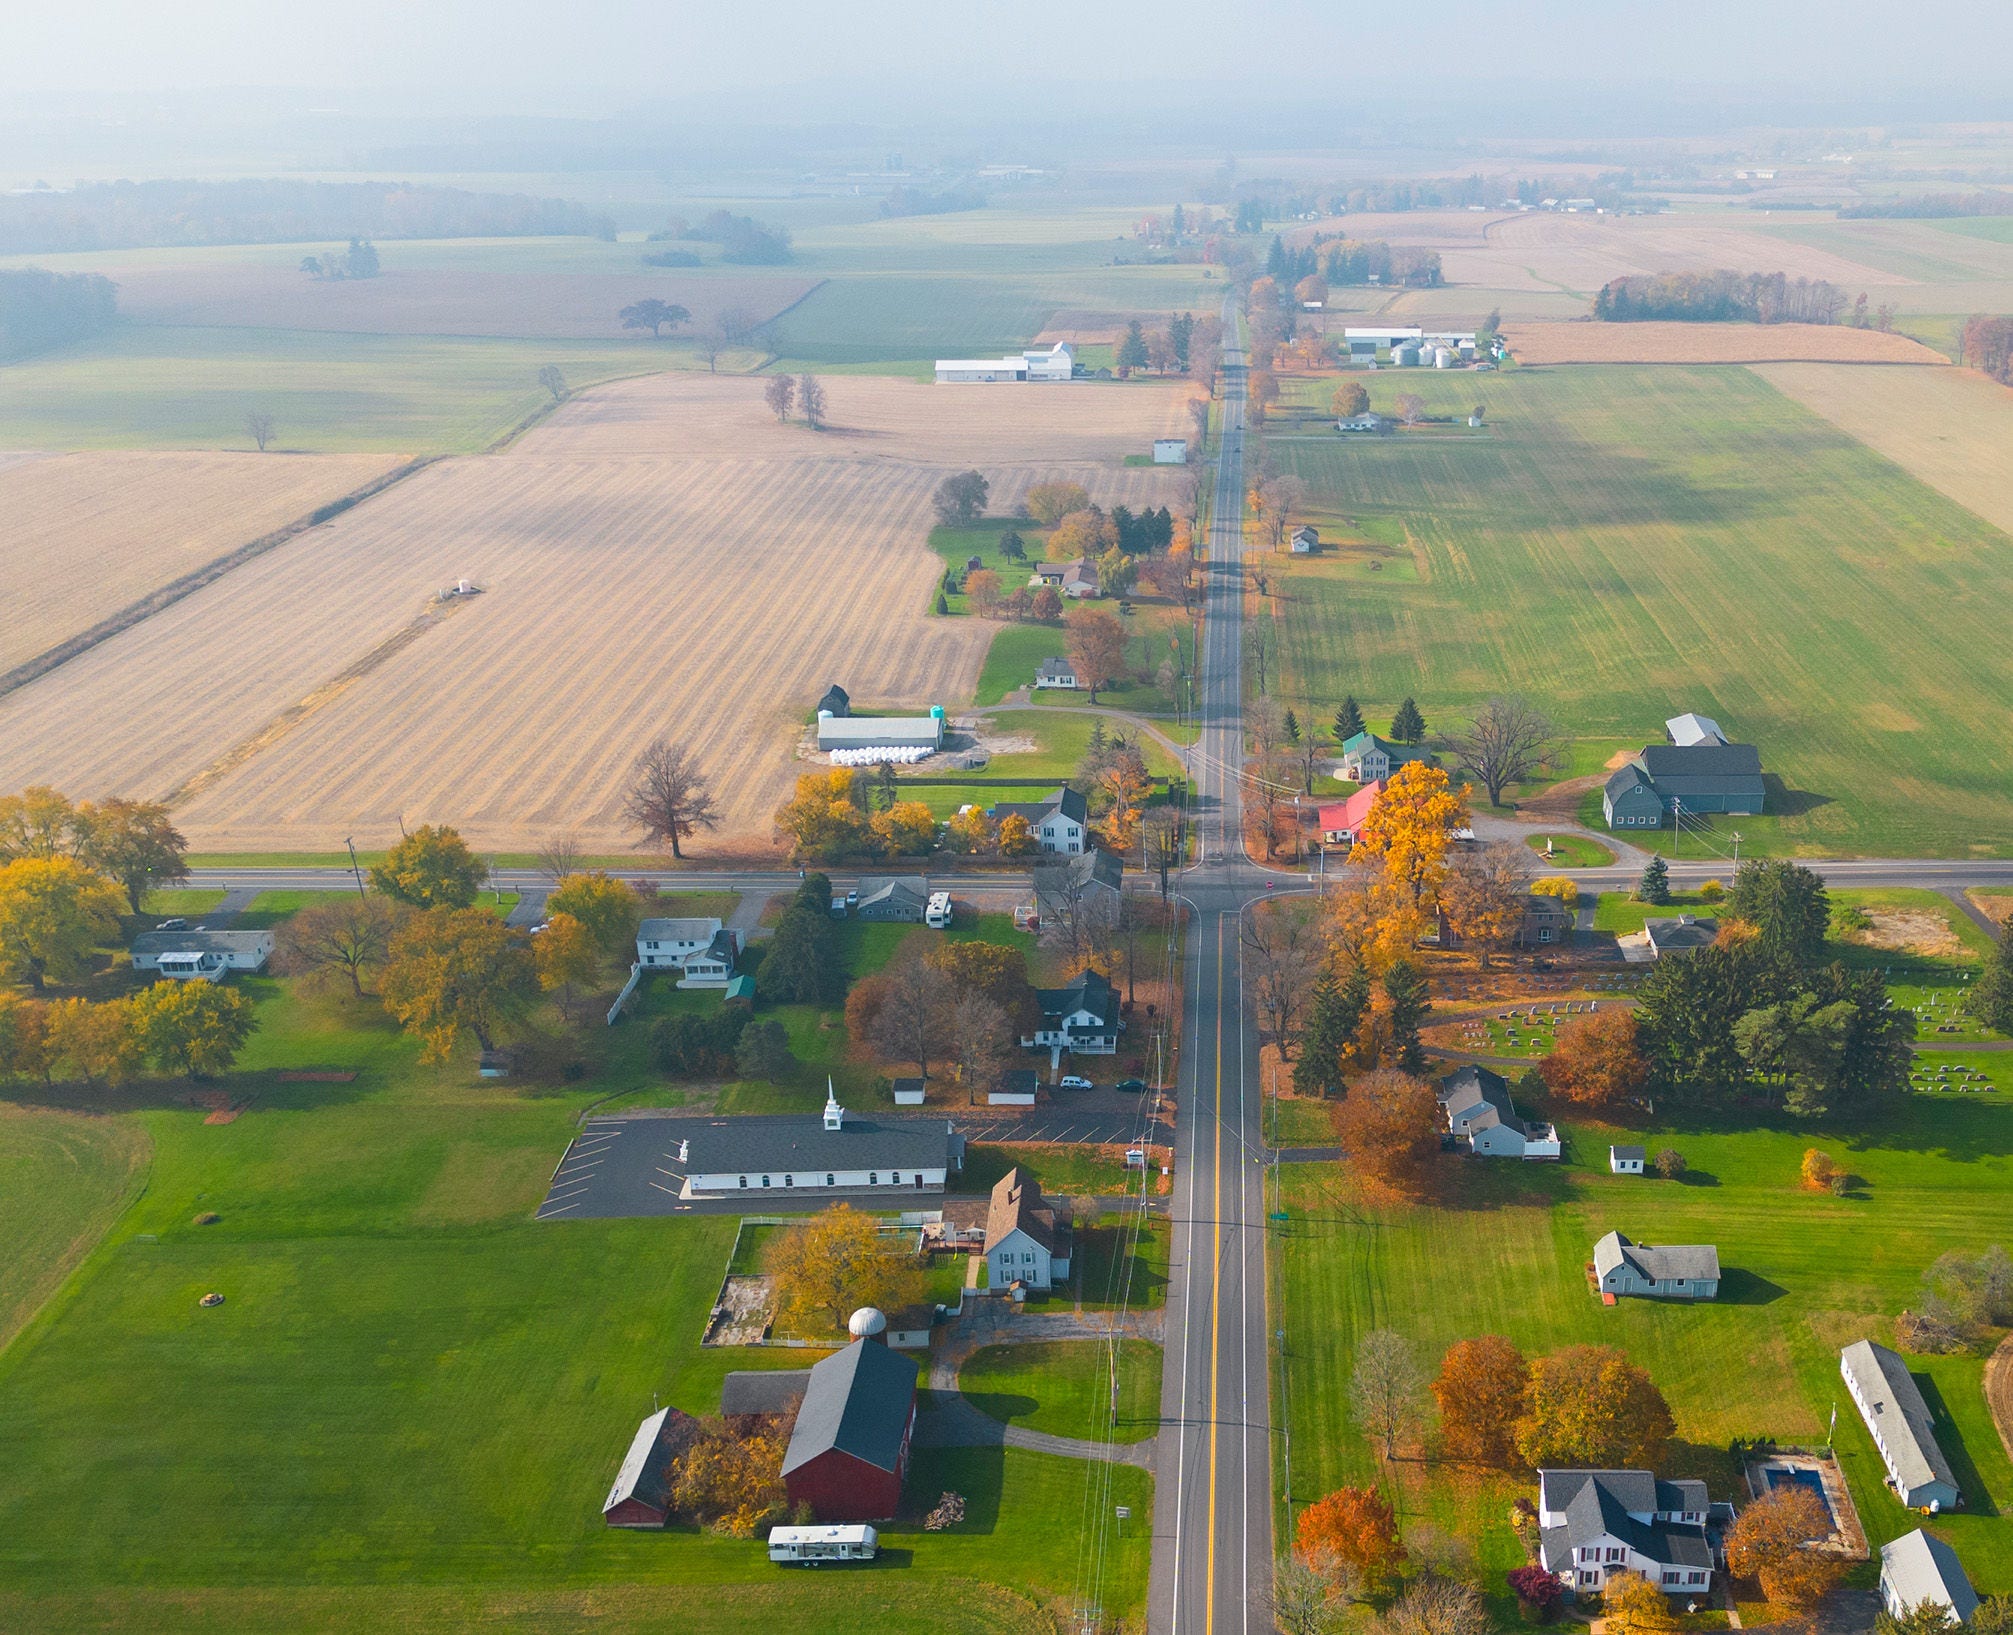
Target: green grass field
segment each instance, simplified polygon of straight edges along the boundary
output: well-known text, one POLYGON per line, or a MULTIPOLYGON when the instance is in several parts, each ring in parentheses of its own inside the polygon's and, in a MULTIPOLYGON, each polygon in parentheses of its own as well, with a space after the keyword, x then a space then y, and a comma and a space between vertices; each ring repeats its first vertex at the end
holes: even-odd
POLYGON ((1309 481, 1318 505, 1402 529, 1424 576, 1417 584, 1334 577, 1324 565, 1278 560, 1285 623, 1278 697, 1323 719, 1344 691, 1384 709, 1408 693, 1441 722, 1499 690, 1523 690, 1573 736, 1652 743, 1669 713, 1701 709, 1759 748, 1771 777, 1771 817, 1739 825, 1753 848, 1888 855, 2009 855, 2013 743, 1994 727, 2013 706, 2013 649, 2003 639, 1999 609, 2013 601, 2013 550, 2004 536, 1742 370, 1585 368, 1503 372, 1486 383, 1409 371, 1402 384, 1441 411, 1487 394, 1489 437, 1281 440, 1271 449, 1280 467, 1309 481))
POLYGON ((250 410, 270 411, 277 419, 277 447, 318 452, 472 453, 484 449, 550 400, 536 378, 543 365, 557 364, 573 387, 669 367, 668 355, 623 342, 526 341, 128 325, 93 341, 7 366, 0 401, 0 448, 250 448, 243 421, 250 410))
MULTIPOLYGON (((1707 1474, 1717 1499, 1733 1479, 1723 1448, 1736 1435, 1820 1443, 1834 1402, 1842 1403, 1837 1439, 1863 1520, 1876 1543, 1918 1524, 1880 1486, 1869 1440, 1836 1381, 1837 1348, 1865 1335, 1891 1340, 1891 1318, 1914 1297, 1922 1270, 1945 1249, 1979 1250, 2005 1238, 2013 1164, 2013 1108, 1993 1097, 1917 1097, 1878 1130, 1856 1138, 1784 1125, 1735 1131, 1679 1125, 1630 1132, 1566 1125, 1568 1161, 1559 1167, 1456 1164, 1445 1206, 1365 1209, 1340 1168, 1301 1165, 1287 1170, 1288 1221, 1273 1234, 1273 1298, 1287 1331, 1284 1360, 1274 1366, 1291 1430, 1292 1501, 1299 1506, 1344 1482, 1382 1481, 1395 1487, 1406 1526, 1430 1523, 1472 1541, 1484 1567, 1498 1574, 1523 1559, 1506 1521, 1507 1502, 1529 1483, 1467 1475, 1407 1457, 1387 1473, 1348 1413, 1347 1388, 1355 1343, 1370 1327, 1393 1327, 1432 1365, 1454 1339, 1498 1331, 1533 1355, 1575 1343, 1617 1343, 1653 1375, 1679 1422, 1671 1468, 1707 1474), (1606 1309, 1587 1290, 1581 1268, 1597 1235, 1613 1227, 1650 1242, 1716 1242, 1726 1273, 1719 1301, 1695 1306, 1626 1301, 1606 1309), (1607 1175, 1604 1150, 1612 1138, 1675 1146, 1691 1165, 1684 1183, 1607 1175), (1848 1199, 1807 1192, 1798 1183, 1799 1156, 1812 1144, 1827 1149, 1860 1180, 1848 1199)), ((1980 1592, 2013 1590, 2013 1474, 1982 1402, 1982 1356, 1910 1359, 1943 1402, 1945 1445, 1974 1505, 1933 1525, 1956 1546, 1980 1592)))
POLYGON ((1615 862, 1615 855, 1609 848, 1580 836, 1568 834, 1544 835, 1530 836, 1525 843, 1539 858, 1541 867, 1572 869, 1608 867, 1615 862), (1545 854, 1548 845, 1552 852, 1548 858, 1545 854))
POLYGON ((133 1123, 59 1109, 0 1105, 0 1258, 0 1352, 54 1292, 145 1184, 152 1148, 145 1130, 133 1123))
POLYGON ((1160 1426, 1161 1350, 1150 1342, 1124 1341, 1119 1349, 1115 1414, 1111 1394, 1111 1362, 1108 1348, 1100 1341, 1060 1341, 987 1347, 963 1363, 958 1376, 962 1394, 991 1417, 1011 1425, 1071 1438, 1135 1442, 1154 1435, 1160 1426))

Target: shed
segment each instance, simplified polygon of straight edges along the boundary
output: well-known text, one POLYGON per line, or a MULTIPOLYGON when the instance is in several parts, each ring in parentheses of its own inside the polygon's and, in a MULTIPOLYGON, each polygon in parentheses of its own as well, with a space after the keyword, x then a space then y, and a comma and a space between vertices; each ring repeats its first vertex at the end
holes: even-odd
POLYGON ((1609 1160, 1611 1174, 1644 1174, 1647 1157, 1646 1148, 1640 1145, 1610 1145, 1609 1160))
POLYGON ((698 1422, 674 1408, 663 1408, 641 1422, 603 1505, 604 1522, 612 1527, 647 1528, 664 1526, 669 1514, 669 1469, 674 1460, 698 1437, 698 1422))
POLYGON ((1317 528, 1311 525, 1302 525, 1294 529, 1290 537, 1290 554, 1312 554, 1318 551, 1320 542, 1317 528))
POLYGON ((746 974, 739 974, 728 980, 722 1001, 726 1006, 742 1009, 752 1009, 756 998, 754 979, 746 974))
POLYGON ((1979 1601, 1954 1550, 1946 1542, 1919 1528, 1881 1547, 1880 1596, 1886 1611, 1897 1619, 1926 1603, 1944 1607, 1959 1623, 1970 1623, 1979 1601))
POLYGON ((850 699, 846 691, 838 684, 832 683, 819 702, 818 709, 820 713, 827 713, 838 718, 846 718, 850 712, 850 699))
POLYGON ((926 1079, 918 1076, 895 1077, 892 1082, 893 1100, 897 1106, 919 1106, 924 1103, 926 1092, 926 1079))
POLYGON ((988 1095, 988 1105, 1017 1106, 1034 1106, 1040 1079, 1034 1069, 1016 1068, 1002 1071, 988 1095))
POLYGON ((1180 438, 1164 438, 1153 441, 1153 464, 1187 464, 1188 452, 1188 440, 1180 438))
POLYGON ((1963 1502, 1952 1468, 1936 1437, 1929 1409, 1903 1358, 1888 1348, 1864 1338, 1842 1349, 1840 1367, 1842 1376, 1884 1462, 1894 1491, 1902 1503, 1912 1509, 1950 1510, 1963 1502))

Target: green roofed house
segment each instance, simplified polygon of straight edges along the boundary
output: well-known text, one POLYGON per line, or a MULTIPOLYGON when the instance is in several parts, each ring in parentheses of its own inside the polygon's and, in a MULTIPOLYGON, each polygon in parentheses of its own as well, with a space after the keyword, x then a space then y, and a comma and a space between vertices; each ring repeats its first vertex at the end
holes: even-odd
POLYGON ((1342 748, 1342 766, 1340 776, 1348 781, 1363 784, 1388 779, 1397 767, 1416 761, 1432 762, 1434 756, 1425 746, 1398 743, 1366 731, 1347 739, 1342 748))

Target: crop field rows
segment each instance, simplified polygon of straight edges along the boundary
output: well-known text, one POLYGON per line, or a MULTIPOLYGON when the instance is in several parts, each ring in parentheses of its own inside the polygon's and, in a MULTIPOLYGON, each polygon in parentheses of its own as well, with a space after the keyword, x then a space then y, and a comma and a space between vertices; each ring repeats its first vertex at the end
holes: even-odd
POLYGON ((836 678, 864 703, 959 706, 971 696, 991 628, 926 614, 940 560, 925 547, 930 497, 948 462, 1005 448, 1079 456, 990 469, 1002 505, 1035 480, 1068 476, 1144 504, 1161 474, 1116 463, 1182 413, 1171 388, 1056 389, 967 390, 860 381, 834 387, 834 433, 778 425, 759 404, 759 381, 682 377, 638 382, 580 402, 502 455, 443 464, 238 570, 0 703, 0 786, 52 781, 78 794, 162 794, 199 780, 176 819, 199 849, 254 850, 385 844, 405 822, 453 821, 480 847, 517 849, 563 833, 610 851, 634 839, 618 823, 620 788, 636 752, 660 732, 685 745, 712 778, 726 841, 764 846, 808 705, 836 678), (338 688, 328 683, 426 612, 435 591, 465 577, 483 592, 338 688))
POLYGON ((1569 324, 1509 322, 1503 331, 1518 362, 1533 365, 1600 364, 1731 364, 1799 362, 1942 365, 1943 357, 1903 334, 1838 325, 1651 322, 1569 324))

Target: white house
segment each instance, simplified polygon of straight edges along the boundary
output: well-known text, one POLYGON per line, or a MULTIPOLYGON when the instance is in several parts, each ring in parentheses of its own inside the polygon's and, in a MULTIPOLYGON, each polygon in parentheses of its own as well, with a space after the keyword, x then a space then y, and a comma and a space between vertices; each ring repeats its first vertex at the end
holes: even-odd
POLYGON ((1075 789, 1062 787, 1041 802, 999 803, 988 810, 996 824, 1015 814, 1025 819, 1044 853, 1071 855, 1083 852, 1088 842, 1087 809, 1083 795, 1075 789))
POLYGON ((1038 670, 1034 684, 1039 689, 1077 690, 1079 684, 1077 675, 1070 661, 1062 657, 1051 657, 1044 660, 1038 670))
POLYGON ((271 930, 185 930, 146 932, 136 936, 130 950, 133 969, 152 971, 164 978, 218 982, 230 971, 255 972, 265 969, 275 942, 271 930))
POLYGON ((1025 1048, 1048 1048, 1054 1065, 1065 1051, 1077 1055, 1115 1055, 1123 1026, 1118 998, 1109 981, 1093 968, 1088 968, 1065 988, 1035 990, 1042 1016, 1034 1035, 1021 1038, 1025 1048))
POLYGON ((1934 1511, 1953 1509, 1963 1501, 1951 1467, 1936 1438, 1929 1410, 1903 1359, 1896 1352, 1866 1339, 1842 1348, 1841 1374, 1883 1460, 1894 1492, 1907 1508, 1934 1511))
POLYGON ((1290 536, 1289 547, 1291 554, 1312 554, 1319 550, 1318 530, 1313 525, 1302 525, 1294 530, 1290 536))
POLYGON ((1637 1574, 1672 1595, 1704 1597, 1713 1581, 1714 1557, 1706 1529, 1708 1498, 1704 1483, 1696 1480, 1665 1481, 1646 1470, 1540 1469, 1539 1526, 1541 1564, 1572 1591, 1600 1592, 1610 1575, 1624 1571, 1637 1574))
POLYGON ((1453 1137, 1477 1156, 1531 1159, 1558 1159, 1561 1155, 1560 1141, 1553 1125, 1523 1119, 1516 1113, 1506 1081, 1499 1074, 1472 1063, 1439 1079, 1435 1092, 1453 1137))
POLYGON ((1879 1588, 1883 1606, 1896 1619, 1927 1602, 1942 1607, 1960 1623, 1969 1624, 1979 1601, 1954 1550, 1945 1542, 1919 1528, 1882 1546, 1879 1588))
POLYGON ((732 977, 738 950, 738 934, 724 928, 718 918, 648 918, 640 923, 636 940, 638 963, 647 969, 676 969, 681 972, 679 987, 725 987, 732 977))
POLYGON ((1721 1272, 1715 1245, 1653 1245, 1636 1243, 1617 1231, 1610 1231, 1595 1243, 1593 1258, 1599 1289, 1603 1296, 1636 1296, 1693 1300, 1716 1299, 1721 1272))
POLYGON ((684 1166, 684 1181, 678 1195, 686 1200, 761 1192, 827 1194, 837 1192, 942 1193, 949 1173, 962 1167, 964 1143, 947 1120, 855 1118, 845 1113, 828 1080, 828 1100, 820 1120, 798 1115, 747 1115, 722 1119, 670 1119, 660 1121, 668 1158, 684 1166))
POLYGON ((1376 432, 1382 429, 1386 423, 1385 418, 1372 411, 1366 411, 1357 415, 1339 418, 1337 422, 1337 430, 1344 432, 1376 432))
POLYGON ((1008 1288, 1016 1282, 1031 1290, 1046 1290, 1069 1278, 1072 1254, 1071 1222, 1067 1211, 1044 1200, 1035 1180, 1017 1168, 1009 1170, 993 1188, 987 1217, 985 1247, 989 1286, 995 1290, 1008 1288))
POLYGON ((1644 1174, 1647 1155, 1645 1147, 1638 1145, 1610 1145, 1609 1160, 1611 1173, 1621 1175, 1640 1175, 1644 1174))
POLYGON ((1188 440, 1180 438, 1162 438, 1153 441, 1153 463, 1183 465, 1188 461, 1188 440))
POLYGON ((939 383, 1053 382, 1072 380, 1074 373, 1074 352, 1070 343, 1058 341, 1048 350, 1030 349, 1014 356, 990 359, 937 359, 935 365, 935 378, 939 383))

